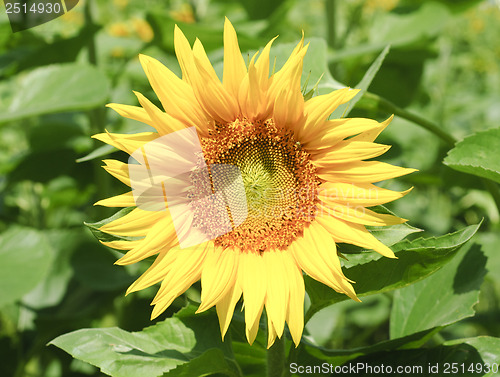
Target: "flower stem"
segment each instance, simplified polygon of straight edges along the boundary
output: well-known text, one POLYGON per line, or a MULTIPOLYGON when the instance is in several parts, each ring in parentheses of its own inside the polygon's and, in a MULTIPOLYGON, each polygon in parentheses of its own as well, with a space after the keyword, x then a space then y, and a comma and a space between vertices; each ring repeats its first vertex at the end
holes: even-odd
POLYGON ((331 48, 335 48, 336 44, 336 0, 326 0, 325 5, 325 10, 327 21, 327 26, 328 30, 327 35, 327 43, 331 48))
POLYGON ((412 122, 424 128, 437 136, 443 140, 448 146, 453 147, 457 140, 451 135, 445 131, 437 124, 409 111, 402 109, 386 99, 373 93, 367 92, 363 95, 367 99, 376 102, 379 108, 386 111, 394 114, 412 122))
POLYGON ((284 336, 281 337, 281 339, 277 337, 274 343, 267 351, 267 377, 282 377, 285 367, 285 343, 284 336))

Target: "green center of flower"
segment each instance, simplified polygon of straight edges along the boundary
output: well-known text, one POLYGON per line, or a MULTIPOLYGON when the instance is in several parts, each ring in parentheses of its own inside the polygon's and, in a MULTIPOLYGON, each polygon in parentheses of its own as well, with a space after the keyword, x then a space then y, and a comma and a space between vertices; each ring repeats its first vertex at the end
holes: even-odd
MULTIPOLYGON (((206 138, 201 141, 207 164, 226 164, 238 167, 241 173, 246 199, 247 214, 245 220, 230 232, 216 238, 215 243, 224 247, 236 247, 244 251, 255 251, 262 252, 272 249, 285 249, 315 217, 317 199, 316 194, 319 183, 314 166, 309 160, 309 156, 293 138, 291 134, 277 128, 272 121, 253 123, 238 120, 232 123, 218 127, 206 138)), ((238 216, 238 213, 231 213, 232 217, 238 216)))

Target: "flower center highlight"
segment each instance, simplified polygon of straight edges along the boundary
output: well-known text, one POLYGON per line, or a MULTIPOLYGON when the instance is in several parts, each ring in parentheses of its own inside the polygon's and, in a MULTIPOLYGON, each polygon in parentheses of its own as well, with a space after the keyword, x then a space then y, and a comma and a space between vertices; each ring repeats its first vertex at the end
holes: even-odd
MULTIPOLYGON (((231 231, 215 239, 215 244, 224 247, 236 247, 243 251, 251 251, 262 252, 273 249, 285 249, 298 237, 302 235, 303 229, 313 221, 316 211, 318 186, 320 182, 314 166, 310 161, 310 157, 295 140, 292 133, 276 127, 271 118, 263 122, 257 121, 252 123, 243 118, 227 124, 217 125, 207 138, 202 138, 201 143, 207 166, 214 164, 234 165, 239 168, 243 182, 246 199, 247 211, 245 220, 231 231)), ((231 218, 238 216, 237 209, 232 209, 231 218)), ((206 228, 207 224, 198 224, 192 225, 206 228)), ((200 207, 194 210, 201 212, 205 210, 200 207)))

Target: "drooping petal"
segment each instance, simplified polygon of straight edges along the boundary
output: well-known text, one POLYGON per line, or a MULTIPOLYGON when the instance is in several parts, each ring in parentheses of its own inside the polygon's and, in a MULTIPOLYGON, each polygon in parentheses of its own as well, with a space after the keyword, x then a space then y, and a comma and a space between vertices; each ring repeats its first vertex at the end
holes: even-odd
POLYGON ((336 247, 334 242, 330 235, 320 226, 316 223, 312 223, 309 227, 304 230, 304 237, 296 240, 291 246, 293 255, 298 264, 308 275, 324 284, 329 286, 338 292, 344 293, 354 300, 358 300, 352 286, 344 275, 341 269, 340 262, 336 253, 336 247))
POLYGON ((239 250, 216 248, 213 251, 208 253, 203 268, 201 279, 202 290, 201 293, 201 304, 197 312, 201 312, 206 310, 216 304, 231 291, 236 282, 239 263, 239 250))
POLYGON ((261 273, 264 265, 263 258, 260 254, 253 252, 243 252, 240 256, 239 273, 239 279, 243 296, 245 308, 245 318, 247 339, 251 345, 257 333, 260 317, 263 309, 267 286, 267 275, 261 273))
POLYGON ((158 292, 153 300, 152 305, 155 305, 152 314, 152 320, 159 315, 172 303, 174 299, 184 292, 193 284, 200 279, 204 260, 207 253, 214 245, 211 243, 205 243, 184 249, 176 248, 170 250, 169 253, 173 252, 176 253, 175 258, 171 264, 169 272, 165 277, 158 292))
POLYGON ((225 295, 220 299, 216 305, 216 309, 219 321, 221 332, 222 339, 223 339, 227 331, 232 318, 235 307, 241 296, 242 292, 240 286, 238 282, 236 282, 225 295))
POLYGON ((335 241, 352 244, 368 249, 372 249, 384 256, 391 258, 395 258, 394 253, 385 245, 378 240, 366 229, 364 225, 347 222, 338 218, 330 216, 319 216, 315 219, 319 223, 330 233, 335 241))
POLYGON ((294 258, 289 252, 282 256, 285 263, 285 268, 288 273, 287 281, 289 284, 289 299, 286 317, 286 321, 293 340, 297 348, 300 342, 304 326, 304 309, 305 287, 301 269, 297 264, 294 258))
POLYGON ((283 333, 286 316, 288 310, 289 292, 290 288, 288 280, 288 271, 285 269, 284 252, 280 250, 270 250, 262 254, 265 271, 267 274, 267 281, 268 285, 266 298, 265 302, 266 312, 269 320, 272 324, 275 332, 280 339, 283 333))

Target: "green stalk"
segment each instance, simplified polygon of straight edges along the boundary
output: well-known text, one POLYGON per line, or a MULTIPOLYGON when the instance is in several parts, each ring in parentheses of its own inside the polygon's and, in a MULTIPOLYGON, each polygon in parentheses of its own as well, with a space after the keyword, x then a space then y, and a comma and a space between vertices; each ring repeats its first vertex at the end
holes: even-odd
POLYGON ((397 106, 388 100, 373 93, 367 92, 364 95, 365 98, 370 100, 375 101, 380 109, 401 117, 414 123, 419 125, 437 136, 443 140, 448 146, 452 147, 456 144, 456 139, 451 135, 444 130, 437 124, 422 117, 416 114, 403 109, 397 106))
POLYGON ((336 42, 336 21, 335 17, 336 13, 336 0, 326 0, 325 5, 325 9, 327 24, 327 43, 331 48, 335 48, 336 42))
POLYGON ((272 347, 267 350, 267 377, 282 377, 285 369, 285 336, 282 336, 281 339, 277 337, 272 347))

